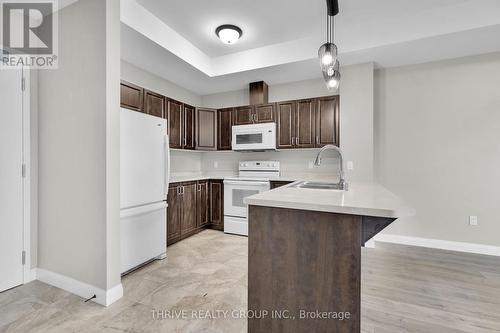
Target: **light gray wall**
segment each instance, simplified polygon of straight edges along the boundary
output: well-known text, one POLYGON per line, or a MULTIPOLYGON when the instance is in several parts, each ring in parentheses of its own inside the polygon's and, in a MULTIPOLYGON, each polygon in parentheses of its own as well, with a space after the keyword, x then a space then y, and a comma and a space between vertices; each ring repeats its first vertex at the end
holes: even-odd
POLYGON ((38 261, 38 70, 31 69, 30 72, 30 151, 30 175, 31 179, 30 188, 31 194, 30 229, 30 268, 36 268, 38 261))
POLYGON ((105 290, 119 280, 121 276, 107 276, 115 273, 120 258, 116 256, 116 241, 111 237, 119 237, 118 203, 119 189, 117 182, 119 160, 117 156, 119 137, 117 118, 118 92, 111 89, 112 84, 118 87, 119 73, 111 62, 119 65, 115 43, 106 44, 108 38, 117 38, 114 26, 119 14, 108 11, 118 9, 118 1, 84 0, 75 3, 59 11, 59 69, 39 71, 39 235, 38 267, 72 278, 105 290))
POLYGON ((106 0, 106 64, 106 106, 106 266, 107 282, 106 286, 108 290, 121 283, 120 225, 120 135, 120 69, 120 35, 120 0, 106 0))
POLYGON ((121 78, 126 81, 138 85, 147 89, 188 104, 195 106, 201 106, 201 97, 194 93, 173 83, 151 73, 143 70, 125 61, 121 60, 121 78))
POLYGON ((500 207, 497 203, 500 195, 500 54, 489 55, 376 71, 375 82, 375 160, 376 178, 385 186, 399 195, 418 211, 414 218, 397 220, 385 233, 500 246, 500 207), (468 226, 468 215, 478 215, 479 226, 468 226))

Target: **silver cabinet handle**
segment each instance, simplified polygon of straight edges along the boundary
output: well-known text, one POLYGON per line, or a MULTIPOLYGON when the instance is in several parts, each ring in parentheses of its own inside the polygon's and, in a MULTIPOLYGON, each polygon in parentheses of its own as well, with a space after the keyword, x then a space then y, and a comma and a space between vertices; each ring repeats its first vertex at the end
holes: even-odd
POLYGON ((254 122, 258 122, 258 115, 256 112, 254 115, 254 122))
POLYGON ((185 186, 182 186, 182 195, 184 195, 185 191, 185 186))
POLYGON ((320 142, 319 141, 319 135, 317 135, 316 138, 316 144, 320 145, 319 144, 320 142))
POLYGON ((299 137, 296 137, 296 144, 298 147, 299 143, 299 137))

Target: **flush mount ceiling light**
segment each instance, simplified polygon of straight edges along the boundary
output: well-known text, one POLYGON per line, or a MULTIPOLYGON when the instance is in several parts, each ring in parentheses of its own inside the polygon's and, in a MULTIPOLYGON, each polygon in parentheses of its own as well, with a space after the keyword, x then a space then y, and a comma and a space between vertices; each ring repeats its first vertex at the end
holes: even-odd
POLYGON ((233 44, 237 42, 242 35, 242 30, 238 27, 234 25, 225 24, 218 27, 217 28, 215 32, 218 37, 223 43, 228 44, 233 44))
POLYGON ((340 82, 340 64, 338 58, 337 46, 334 43, 334 16, 338 14, 339 12, 338 0, 326 0, 327 4, 327 42, 320 47, 318 51, 318 55, 323 76, 329 90, 333 90, 338 89, 340 82))

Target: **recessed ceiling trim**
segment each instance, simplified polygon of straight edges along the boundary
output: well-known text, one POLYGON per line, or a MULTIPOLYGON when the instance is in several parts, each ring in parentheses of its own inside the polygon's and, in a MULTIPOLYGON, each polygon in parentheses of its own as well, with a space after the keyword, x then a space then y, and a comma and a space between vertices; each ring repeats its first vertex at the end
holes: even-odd
MULTIPOLYGON (((339 17, 338 24, 338 43, 342 51, 339 58, 352 64, 351 60, 359 57, 366 61, 377 61, 378 56, 375 50, 397 49, 400 54, 392 54, 391 58, 419 58, 407 53, 407 46, 425 40, 449 36, 455 33, 464 33, 480 28, 493 27, 500 23, 500 2, 496 0, 484 0, 479 9, 476 1, 457 1, 457 4, 417 12, 409 11, 397 16, 357 22, 355 14, 360 8, 353 7, 350 15, 339 17), (355 25, 348 23, 355 21, 355 25), (476 14, 471 16, 471 11, 476 14)), ((214 57, 209 56, 155 15, 135 0, 121 0, 121 21, 125 24, 208 77, 220 77, 226 75, 250 72, 266 68, 316 59, 317 45, 322 44, 322 35, 289 41, 214 57)), ((444 50, 444 43, 436 46, 437 50, 425 49, 425 58, 431 60, 430 54, 452 54, 448 50, 444 50)), ((498 41, 484 40, 485 49, 491 49, 491 44, 497 47, 498 41)), ((458 50, 467 42, 452 46, 458 56, 465 52, 458 50)), ((353 2, 350 6, 354 6, 358 2, 353 2)))

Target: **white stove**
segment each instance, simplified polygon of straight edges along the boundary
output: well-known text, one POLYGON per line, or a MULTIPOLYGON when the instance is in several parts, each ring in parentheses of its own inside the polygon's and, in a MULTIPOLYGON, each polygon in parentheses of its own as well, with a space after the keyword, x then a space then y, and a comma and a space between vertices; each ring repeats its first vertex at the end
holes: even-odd
POLYGON ((247 205, 243 203, 244 198, 255 194, 270 190, 270 180, 279 177, 280 173, 280 163, 277 161, 244 161, 239 163, 239 175, 236 177, 228 177, 224 178, 224 232, 228 233, 248 236, 248 220, 247 222, 248 210, 247 205))

